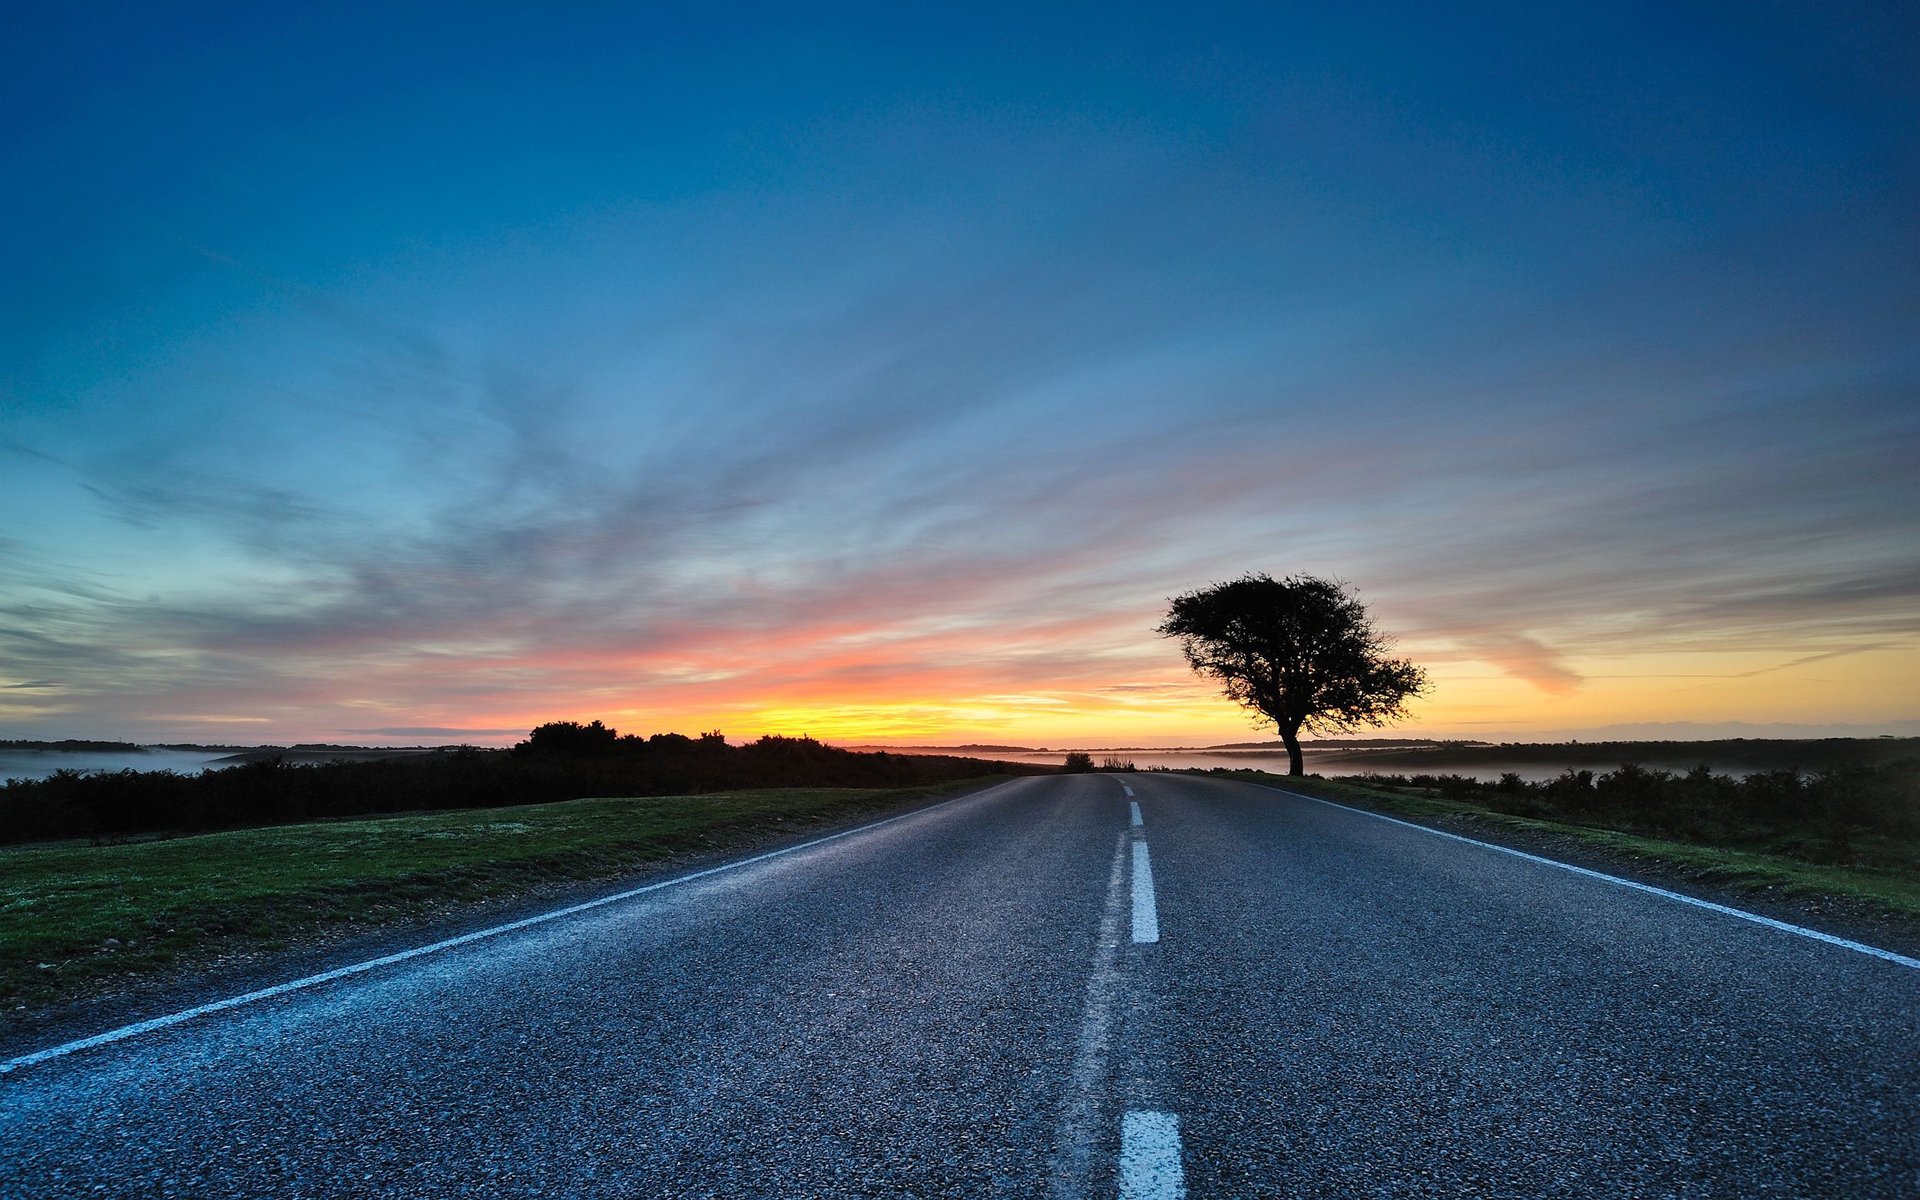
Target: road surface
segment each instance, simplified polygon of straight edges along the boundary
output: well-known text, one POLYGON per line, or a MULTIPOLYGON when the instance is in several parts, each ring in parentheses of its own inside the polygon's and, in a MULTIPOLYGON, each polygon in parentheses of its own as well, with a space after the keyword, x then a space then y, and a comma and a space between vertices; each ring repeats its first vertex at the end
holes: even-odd
POLYGON ((527 926, 36 1061, 11 1060, 0 1077, 0 1196, 554 1196, 1871 1197, 1920 1195, 1920 968, 1370 816, 1244 784, 1149 773, 1028 778, 845 834, 527 926))

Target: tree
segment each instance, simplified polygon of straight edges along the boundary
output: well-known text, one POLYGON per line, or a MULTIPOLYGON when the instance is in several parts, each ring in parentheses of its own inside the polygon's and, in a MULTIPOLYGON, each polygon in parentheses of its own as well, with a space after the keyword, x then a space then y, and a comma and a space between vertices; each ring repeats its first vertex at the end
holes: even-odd
POLYGON ((526 741, 516 744, 515 751, 544 755, 596 756, 610 753, 618 746, 619 736, 616 730, 608 727, 597 719, 586 725, 571 721, 550 722, 534 728, 526 741))
POLYGON ((1189 664, 1198 672, 1221 681, 1225 695, 1273 720, 1289 754, 1289 775, 1304 774, 1299 732, 1347 732, 1362 726, 1378 726, 1405 715, 1405 701, 1427 690, 1426 672, 1408 660, 1388 657, 1391 641, 1374 629, 1364 607, 1345 583, 1303 575, 1276 580, 1261 572, 1174 597, 1166 619, 1156 630, 1164 636, 1178 638, 1189 664))

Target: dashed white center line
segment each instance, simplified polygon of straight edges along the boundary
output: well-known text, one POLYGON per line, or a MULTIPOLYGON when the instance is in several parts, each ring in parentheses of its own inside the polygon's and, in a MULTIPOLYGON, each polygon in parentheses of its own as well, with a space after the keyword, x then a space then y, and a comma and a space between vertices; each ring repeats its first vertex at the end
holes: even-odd
POLYGON ((1137 801, 1130 801, 1130 823, 1132 827, 1137 828, 1142 827, 1143 823, 1142 813, 1139 805, 1137 801))
POLYGON ((1137 944, 1157 943, 1160 935, 1148 847, 1146 841, 1135 841, 1132 846, 1132 941, 1137 944))
POLYGON ((1119 968, 1119 928, 1122 917, 1128 834, 1120 831, 1116 834, 1106 895, 1087 991, 1087 999, 1056 1140, 1049 1193, 1053 1200, 1083 1200, 1090 1193, 1093 1153, 1099 1134, 1099 1092, 1107 1077, 1109 1053, 1123 984, 1119 968))
POLYGON ((1122 1200, 1179 1200, 1187 1195, 1181 1158, 1181 1147, 1177 1115, 1156 1111, 1127 1111, 1123 1117, 1119 1163, 1119 1194, 1122 1200))
POLYGON ((1128 797, 1131 797, 1135 795, 1134 790, 1128 785, 1123 784, 1123 790, 1128 797))

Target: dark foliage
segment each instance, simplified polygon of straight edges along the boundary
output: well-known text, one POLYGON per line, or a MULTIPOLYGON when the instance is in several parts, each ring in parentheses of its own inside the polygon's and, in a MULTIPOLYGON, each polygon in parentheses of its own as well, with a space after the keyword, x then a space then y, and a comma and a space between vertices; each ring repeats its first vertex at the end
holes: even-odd
MULTIPOLYGON (((1598 765, 1637 762, 1677 769, 1704 761, 1745 772, 1778 768, 1823 771, 1852 766, 1894 762, 1920 756, 1920 738, 1874 738, 1659 740, 1533 743, 1444 742, 1395 745, 1388 760, 1396 773, 1438 775, 1449 770, 1495 762, 1558 765, 1574 760, 1598 765)), ((1358 740, 1336 741, 1316 738, 1313 747, 1366 748, 1369 744, 1358 740)), ((1368 756, 1356 755, 1323 761, 1362 764, 1370 761, 1368 756)))
POLYGON ((193 775, 129 770, 98 775, 64 770, 47 779, 0 784, 0 843, 79 838, 102 840, 138 834, 203 831, 408 811, 507 806, 591 797, 688 794, 767 787, 910 787, 994 773, 1040 773, 1048 770, 967 758, 851 752, 804 738, 766 737, 748 745, 731 747, 720 734, 623 736, 596 721, 584 726, 570 722, 541 726, 511 752, 468 748, 380 760, 294 764, 275 758, 193 775))
POLYGON ((1090 773, 1095 769, 1090 755, 1084 752, 1075 751, 1067 753, 1062 769, 1063 773, 1090 773))
POLYGON ((1532 784, 1509 772, 1492 785, 1464 775, 1367 775, 1363 781, 1399 788, 1419 788, 1514 815, 1589 824, 1678 841, 1764 850, 1815 862, 1909 864, 1920 854, 1920 758, 1887 763, 1855 765, 1808 773, 1785 767, 1736 778, 1715 774, 1704 764, 1684 773, 1650 769, 1631 763, 1605 773, 1569 769, 1554 779, 1532 784))
POLYGON ((1290 775, 1303 774, 1300 732, 1346 733, 1362 726, 1378 726, 1404 714, 1404 702, 1426 689, 1426 673, 1409 661, 1388 656, 1390 641, 1375 629, 1363 605, 1345 583, 1311 576, 1273 577, 1257 573, 1173 598, 1159 634, 1178 639, 1192 669, 1219 682, 1226 696, 1273 721, 1290 757, 1290 775))

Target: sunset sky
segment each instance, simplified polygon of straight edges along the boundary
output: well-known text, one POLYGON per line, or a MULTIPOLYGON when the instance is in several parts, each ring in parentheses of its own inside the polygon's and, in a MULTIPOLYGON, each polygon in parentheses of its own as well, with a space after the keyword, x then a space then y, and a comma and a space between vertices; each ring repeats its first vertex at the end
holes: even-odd
POLYGON ((1920 732, 1920 6, 1627 3, 1582 6, 994 5, 34 5, 12 7, 0 68, 0 738, 503 743, 548 719, 600 717, 630 732, 804 733, 844 742, 1198 745, 1261 735, 1152 632, 1171 595, 1253 570, 1343 577, 1435 684, 1400 731, 1464 737, 1920 732))

